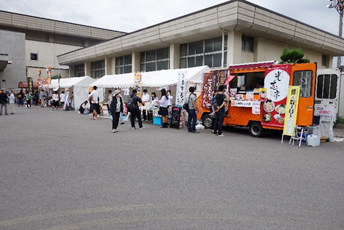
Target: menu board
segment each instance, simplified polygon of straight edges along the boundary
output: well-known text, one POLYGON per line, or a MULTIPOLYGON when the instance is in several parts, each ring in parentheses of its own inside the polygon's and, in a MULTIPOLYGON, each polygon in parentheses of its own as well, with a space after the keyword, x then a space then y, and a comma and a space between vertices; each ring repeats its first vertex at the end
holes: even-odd
POLYGON ((220 85, 224 85, 226 78, 225 80, 226 76, 225 77, 226 73, 226 70, 214 70, 213 73, 213 90, 218 89, 218 88, 220 85))
POLYGON ((296 126, 297 114, 298 110, 298 106, 300 91, 300 87, 298 86, 291 86, 289 89, 288 98, 287 96, 286 114, 284 124, 283 134, 285 135, 292 136, 294 133, 294 127, 296 126))
POLYGON ((181 107, 172 107, 171 125, 171 128, 174 128, 179 129, 180 125, 181 113, 181 107))
POLYGON ((213 77, 212 75, 208 73, 204 73, 203 80, 203 87, 202 102, 202 106, 201 104, 202 109, 207 110, 208 110, 211 105, 211 100, 213 92, 213 77))
POLYGON ((290 81, 291 65, 289 64, 284 64, 282 65, 275 65, 266 69, 265 73, 264 88, 266 88, 266 95, 267 99, 263 105, 263 110, 262 125, 265 126, 284 128, 284 124, 286 108, 286 101, 288 93, 289 85, 290 81))

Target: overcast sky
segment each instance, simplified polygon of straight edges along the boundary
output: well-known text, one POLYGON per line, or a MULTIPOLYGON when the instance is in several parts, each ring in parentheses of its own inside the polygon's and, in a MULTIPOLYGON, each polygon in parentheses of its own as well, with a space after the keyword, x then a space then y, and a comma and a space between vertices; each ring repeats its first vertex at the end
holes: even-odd
MULTIPOLYGON (((0 0, 0 9, 7 11, 47 18, 75 23, 103 28, 127 32, 131 32, 140 29, 193 12, 222 3, 227 1, 219 0, 174 0, 172 1, 162 0, 61 0, 53 1, 39 0, 0 0)), ((331 33, 338 35, 339 16, 335 9, 329 9, 325 6, 329 4, 329 0, 249 0, 253 3, 269 9, 331 33)))
MULTIPOLYGON (((131 32, 153 25, 181 16, 228 1, 220 0, 139 0, 59 0, 54 1, 38 0, 0 0, 0 10, 13 12, 74 23, 108 29, 126 32, 131 32)), ((326 6, 331 2, 328 0, 248 0, 251 2, 281 14, 305 23, 333 34, 338 35, 339 28, 339 15, 335 9, 328 9, 326 6)), ((335 57, 333 65, 335 65, 337 59, 335 57)), ((342 63, 344 62, 344 58, 342 58, 342 63)))

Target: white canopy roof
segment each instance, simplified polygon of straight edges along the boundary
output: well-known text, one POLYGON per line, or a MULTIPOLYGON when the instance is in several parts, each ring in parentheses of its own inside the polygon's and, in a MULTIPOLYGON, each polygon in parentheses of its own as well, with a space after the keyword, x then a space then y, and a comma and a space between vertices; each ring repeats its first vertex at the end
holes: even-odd
MULTIPOLYGON (((203 79, 203 73, 209 73, 211 69, 207 66, 202 66, 200 67, 189 68, 183 69, 176 69, 164 70, 148 72, 142 72, 142 83, 143 87, 159 87, 177 85, 179 72, 185 72, 187 81, 195 83, 201 83, 203 79)), ((95 86, 103 88, 133 87, 134 81, 134 73, 126 73, 128 74, 112 75, 106 75, 98 80, 92 83, 91 86, 95 86)))
MULTIPOLYGON (((79 77, 65 78, 61 78, 60 81, 60 88, 68 88, 72 87, 76 85, 83 86, 88 86, 95 81, 94 79, 88 76, 83 76, 85 77, 79 77)), ((49 88, 59 88, 58 79, 52 79, 49 88)))
POLYGON ((126 73, 128 74, 110 75, 106 75, 96 81, 91 84, 91 86, 96 86, 102 88, 107 88, 126 87, 132 87, 134 83, 134 73, 126 73))
MULTIPOLYGON (((209 73, 211 69, 207 66, 202 66, 200 67, 189 68, 181 69, 173 69, 150 72, 148 73, 153 73, 153 75, 149 77, 145 78, 143 77, 143 86, 146 87, 157 87, 168 86, 177 85, 178 80, 178 76, 180 72, 184 72, 186 74, 186 78, 188 82, 199 83, 201 83, 203 79, 203 73, 209 73)), ((144 76, 145 72, 143 75, 144 76)))

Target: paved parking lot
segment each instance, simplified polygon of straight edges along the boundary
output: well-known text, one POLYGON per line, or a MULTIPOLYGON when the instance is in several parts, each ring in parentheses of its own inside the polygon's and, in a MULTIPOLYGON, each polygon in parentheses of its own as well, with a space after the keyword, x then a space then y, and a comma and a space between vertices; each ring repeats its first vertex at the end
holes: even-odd
POLYGON ((224 131, 225 137, 217 137, 204 130, 199 134, 191 134, 183 130, 161 129, 156 125, 146 124, 146 131, 131 130, 129 124, 119 126, 119 133, 111 133, 111 119, 92 121, 90 116, 79 115, 69 111, 53 111, 47 108, 34 107, 30 109, 16 107, 17 114, 0 117, 0 229, 168 229, 340 229, 344 229, 344 163, 344 142, 322 144, 317 148, 289 146, 286 142, 280 145, 280 133, 271 133, 265 138, 252 138, 246 130, 233 129, 229 128, 224 131))

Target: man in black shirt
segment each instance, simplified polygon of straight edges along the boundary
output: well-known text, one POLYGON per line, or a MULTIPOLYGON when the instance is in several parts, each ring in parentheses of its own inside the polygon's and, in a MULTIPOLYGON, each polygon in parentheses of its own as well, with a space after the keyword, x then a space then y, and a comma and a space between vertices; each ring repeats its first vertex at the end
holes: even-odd
POLYGON ((215 111, 215 116, 214 133, 218 136, 219 136, 223 137, 222 128, 224 120, 226 104, 226 97, 224 93, 224 86, 222 85, 220 85, 218 89, 219 92, 218 93, 215 98, 218 107, 215 111))
POLYGON ((132 100, 133 106, 134 104, 133 111, 131 113, 131 125, 133 130, 135 130, 136 129, 135 124, 135 118, 137 117, 139 125, 139 129, 141 130, 145 129, 142 125, 141 112, 138 106, 138 103, 140 103, 144 105, 144 102, 142 102, 141 98, 137 96, 137 90, 134 89, 133 92, 132 96, 131 94, 132 100))
POLYGON ((0 115, 2 115, 2 110, 4 106, 5 108, 5 115, 9 115, 7 113, 7 96, 4 92, 4 90, 1 90, 0 93, 0 115))

